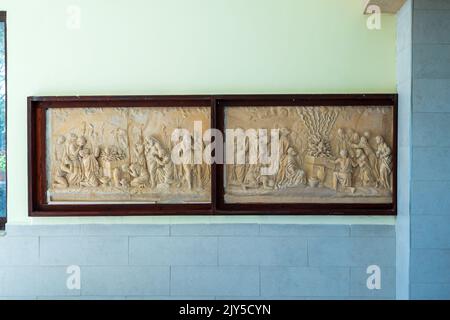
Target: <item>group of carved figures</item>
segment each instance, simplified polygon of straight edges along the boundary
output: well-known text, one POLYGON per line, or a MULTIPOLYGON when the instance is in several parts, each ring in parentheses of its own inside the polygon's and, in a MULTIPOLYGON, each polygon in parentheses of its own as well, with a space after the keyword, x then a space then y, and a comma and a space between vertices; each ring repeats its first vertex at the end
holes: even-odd
MULTIPOLYGON (((280 131, 279 150, 279 165, 276 174, 272 175, 263 175, 261 172, 262 165, 260 163, 256 164, 239 164, 233 165, 231 172, 231 184, 237 185, 241 186, 244 190, 248 188, 281 189, 289 187, 293 187, 306 184, 306 173, 301 169, 297 159, 297 152, 291 143, 289 137, 290 131, 286 128, 282 128, 280 131)), ((247 156, 249 149, 249 144, 247 139, 245 145, 240 147, 245 149, 244 151, 247 156)))
POLYGON ((203 188, 210 176, 209 166, 193 164, 174 165, 166 148, 155 138, 151 136, 143 137, 142 134, 132 148, 132 154, 127 155, 127 151, 114 145, 104 147, 95 145, 95 141, 88 141, 85 136, 80 136, 72 133, 67 136, 59 136, 56 140, 54 155, 55 167, 53 186, 57 188, 80 187, 93 187, 110 186, 125 189, 130 187, 144 189, 153 189, 160 185, 180 187, 184 186, 189 190, 196 188, 203 188))
MULTIPOLYGON (((349 192, 354 193, 356 185, 366 187, 382 188, 391 191, 392 155, 391 149, 384 140, 382 136, 375 136, 376 149, 372 148, 369 141, 370 137, 368 131, 362 135, 350 129, 346 132, 341 128, 337 130, 336 143, 336 158, 329 152, 322 152, 323 150, 332 148, 324 148, 326 142, 320 140, 309 142, 307 156, 327 158, 333 165, 332 187, 337 191, 349 192), (311 145, 315 146, 312 150, 311 145)), ((261 175, 261 164, 236 164, 232 166, 231 175, 231 184, 241 186, 244 190, 250 188, 279 189, 304 185, 310 180, 317 180, 317 177, 308 177, 299 164, 296 148, 290 141, 290 130, 283 127, 280 131, 279 152, 280 158, 278 171, 273 175, 261 175)), ((246 141, 245 149, 247 155, 249 147, 246 141)), ((318 179, 323 180, 324 176, 318 179)), ((318 172, 317 174, 326 174, 318 172)))
POLYGON ((340 184, 347 191, 354 192, 355 179, 360 186, 382 188, 391 191, 392 185, 391 181, 392 165, 392 152, 382 136, 375 136, 376 147, 374 151, 369 141, 370 135, 367 131, 362 135, 352 130, 345 131, 341 127, 337 132, 336 141, 337 139, 336 151, 340 156, 334 161, 338 169, 334 172, 333 181, 333 187, 337 190, 340 184), (354 176, 355 171, 358 171, 356 180, 354 176))
POLYGON ((72 133, 67 138, 64 136, 59 136, 56 141, 56 145, 54 154, 54 158, 57 163, 53 186, 64 188, 71 186, 98 186, 99 184, 108 183, 109 178, 105 177, 101 177, 99 173, 100 169, 99 164, 97 159, 100 155, 100 149, 91 145, 92 146, 87 146, 87 139, 83 136, 78 137, 77 135, 72 133))

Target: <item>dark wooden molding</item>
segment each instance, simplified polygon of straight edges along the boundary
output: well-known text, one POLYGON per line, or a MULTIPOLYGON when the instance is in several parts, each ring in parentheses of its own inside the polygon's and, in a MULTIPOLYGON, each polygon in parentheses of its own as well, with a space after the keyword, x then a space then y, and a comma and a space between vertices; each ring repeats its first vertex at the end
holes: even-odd
POLYGON ((0 11, 0 22, 6 22, 6 11, 0 11))
POLYGON ((92 103, 101 103, 103 108, 114 107, 130 107, 189 106, 200 106, 211 107, 211 101, 209 96, 194 96, 113 96, 33 97, 28 97, 28 170, 29 216, 106 216, 147 215, 181 215, 185 214, 200 215, 212 213, 212 203, 198 204, 193 203, 175 204, 89 204, 67 205, 50 205, 46 203, 46 190, 47 183, 45 174, 46 170, 46 110, 50 108, 77 108, 92 107, 92 103))
POLYGON ((333 106, 389 106, 393 108, 393 120, 394 124, 393 131, 393 171, 393 202, 389 204, 349 204, 317 203, 313 204, 297 203, 251 203, 245 204, 225 203, 224 196, 224 174, 223 165, 217 165, 216 178, 216 214, 241 215, 396 215, 397 209, 397 115, 397 94, 319 94, 317 95, 237 95, 219 96, 215 98, 217 106, 217 128, 224 133, 224 111, 225 107, 242 106, 295 106, 299 105, 318 106, 328 105, 333 106))
POLYGON ((153 96, 116 96, 28 97, 28 170, 29 216, 37 217, 54 216, 96 216, 159 215, 396 215, 397 201, 397 94, 392 94, 284 94, 280 95, 215 95, 153 96), (389 204, 303 204, 299 203, 277 204, 264 203, 232 204, 224 202, 223 164, 213 164, 211 171, 211 204, 106 204, 50 205, 46 203, 45 151, 46 109, 55 107, 62 108, 82 108, 88 106, 93 102, 101 102, 103 107, 168 106, 183 106, 196 105, 209 106, 211 110, 211 128, 224 129, 224 107, 249 105, 256 106, 295 106, 299 105, 318 106, 324 105, 337 106, 389 106, 393 108, 394 121, 393 136, 393 202, 389 204))

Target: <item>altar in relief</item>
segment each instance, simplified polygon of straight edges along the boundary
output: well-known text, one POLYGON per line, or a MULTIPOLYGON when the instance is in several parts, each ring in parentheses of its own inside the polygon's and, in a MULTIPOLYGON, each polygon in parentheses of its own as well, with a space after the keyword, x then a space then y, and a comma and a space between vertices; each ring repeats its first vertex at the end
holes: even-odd
POLYGON ((91 108, 52 108, 47 111, 47 194, 48 203, 170 203, 197 203, 210 202, 211 186, 211 167, 206 164, 174 164, 171 157, 172 144, 171 137, 173 130, 183 128, 192 132, 194 121, 201 121, 203 130, 210 129, 210 109, 205 107, 173 107, 103 108, 95 106, 91 108))
MULTIPOLYGON (((392 203, 393 193, 393 143, 394 139, 393 112, 391 107, 329 106, 250 107, 229 107, 225 109, 225 121, 227 129, 279 129, 279 167, 272 175, 261 175, 261 169, 264 165, 260 163, 230 164, 224 166, 225 202, 232 203, 392 203)), ((250 139, 246 138, 243 152, 247 154, 250 148, 250 139)))

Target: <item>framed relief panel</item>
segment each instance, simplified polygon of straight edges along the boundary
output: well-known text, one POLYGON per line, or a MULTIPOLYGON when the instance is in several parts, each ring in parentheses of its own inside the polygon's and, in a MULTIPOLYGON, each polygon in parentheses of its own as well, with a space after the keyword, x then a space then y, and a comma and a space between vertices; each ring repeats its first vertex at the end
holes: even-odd
POLYGON ((224 162, 220 167, 217 178, 217 210, 237 214, 396 214, 396 96, 384 95, 300 95, 295 96, 234 96, 217 98, 216 105, 219 125, 225 134, 226 144, 224 162))
POLYGON ((31 190, 30 215, 98 215, 212 213, 211 165, 204 163, 173 163, 172 150, 178 142, 171 136, 177 129, 193 133, 195 125, 201 134, 211 127, 211 106, 209 97, 63 97, 29 98, 30 126, 30 184, 31 190))
POLYGON ((396 215, 397 119, 397 95, 376 95, 238 95, 216 96, 152 96, 32 97, 28 98, 29 116, 29 216, 149 215, 251 214, 260 215, 310 214, 331 215, 396 215))

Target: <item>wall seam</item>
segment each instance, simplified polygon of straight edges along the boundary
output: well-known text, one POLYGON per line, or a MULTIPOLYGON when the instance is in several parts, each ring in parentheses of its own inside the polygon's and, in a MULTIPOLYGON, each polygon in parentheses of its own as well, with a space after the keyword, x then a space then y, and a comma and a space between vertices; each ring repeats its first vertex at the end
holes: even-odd
POLYGON ((409 152, 410 164, 408 170, 409 181, 408 182, 408 194, 409 200, 407 205, 408 207, 408 229, 409 235, 408 239, 409 245, 407 270, 408 274, 407 293, 407 298, 410 299, 411 297, 411 278, 410 273, 411 265, 410 267, 411 255, 411 247, 412 243, 411 238, 411 218, 412 207, 411 202, 412 198, 412 181, 413 183, 412 169, 414 161, 413 154, 413 134, 412 129, 414 118, 414 107, 413 103, 414 99, 413 97, 414 93, 414 50, 414 24, 415 0, 411 0, 411 33, 410 37, 411 45, 410 86, 410 98, 409 102, 410 110, 411 117, 409 125, 409 152))
POLYGON ((168 295, 171 296, 172 296, 172 288, 171 290, 172 286, 172 267, 170 264, 169 269, 169 290, 168 295))

